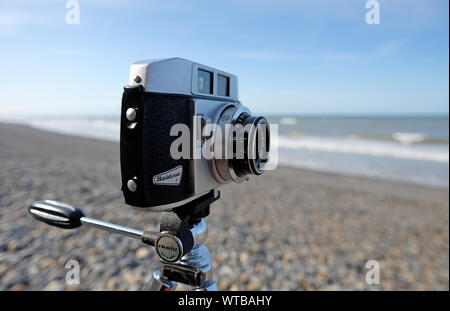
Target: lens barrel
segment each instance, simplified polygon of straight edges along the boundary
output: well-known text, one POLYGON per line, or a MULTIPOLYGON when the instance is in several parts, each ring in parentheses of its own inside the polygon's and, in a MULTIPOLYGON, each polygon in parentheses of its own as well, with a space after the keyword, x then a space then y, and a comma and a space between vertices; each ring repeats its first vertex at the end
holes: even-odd
MULTIPOLYGON (((246 113, 242 113, 237 120, 236 125, 241 125, 243 130, 242 134, 244 138, 244 154, 243 158, 237 157, 237 152, 234 153, 235 157, 230 161, 236 175, 240 177, 243 177, 247 175, 261 175, 264 170, 264 165, 268 160, 268 155, 270 144, 270 136, 268 122, 264 117, 258 116, 251 116, 246 113)), ((236 144, 237 139, 234 139, 233 148, 239 148, 236 144)))
POLYGON ((222 130, 220 135, 216 132, 217 136, 214 141, 214 148, 215 152, 214 157, 210 162, 210 170, 215 179, 221 183, 228 183, 232 181, 239 183, 247 179, 249 175, 261 175, 264 171, 264 167, 268 160, 270 145, 270 136, 268 120, 261 116, 252 116, 247 108, 241 106, 236 107, 228 107, 222 110, 218 122, 218 127, 222 130))

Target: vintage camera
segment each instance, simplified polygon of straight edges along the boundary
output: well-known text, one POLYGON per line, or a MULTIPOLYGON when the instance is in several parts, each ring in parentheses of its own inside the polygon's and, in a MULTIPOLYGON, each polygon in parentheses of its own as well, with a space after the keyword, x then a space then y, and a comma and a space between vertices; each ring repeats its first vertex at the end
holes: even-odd
POLYGON ((239 183, 247 179, 249 175, 261 175, 268 158, 270 142, 269 126, 266 118, 252 116, 249 110, 239 102, 237 76, 181 58, 169 58, 139 62, 131 65, 129 85, 125 86, 122 100, 120 146, 122 183, 122 188, 126 203, 133 206, 146 208, 152 211, 162 211, 178 207, 204 195, 222 185, 233 181, 239 183), (175 145, 183 133, 177 129, 187 129, 190 133, 181 150, 175 145), (213 157, 205 157, 202 151, 207 149, 212 153, 213 157))

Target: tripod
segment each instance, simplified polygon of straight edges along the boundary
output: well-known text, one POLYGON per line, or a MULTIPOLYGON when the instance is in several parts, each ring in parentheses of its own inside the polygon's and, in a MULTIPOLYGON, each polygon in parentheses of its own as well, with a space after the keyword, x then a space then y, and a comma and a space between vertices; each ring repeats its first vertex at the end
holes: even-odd
POLYGON ((154 271, 150 283, 143 289, 154 291, 174 291, 179 283, 186 285, 192 290, 207 291, 217 290, 217 285, 212 279, 212 265, 208 248, 203 244, 207 237, 207 226, 204 218, 209 215, 211 203, 219 199, 220 194, 217 190, 213 190, 208 193, 184 205, 162 213, 159 232, 143 231, 91 218, 86 217, 80 208, 61 202, 47 200, 34 202, 29 208, 29 212, 37 219, 51 225, 66 229, 72 229, 85 225, 139 239, 144 243, 154 247, 160 259, 159 264, 154 271))

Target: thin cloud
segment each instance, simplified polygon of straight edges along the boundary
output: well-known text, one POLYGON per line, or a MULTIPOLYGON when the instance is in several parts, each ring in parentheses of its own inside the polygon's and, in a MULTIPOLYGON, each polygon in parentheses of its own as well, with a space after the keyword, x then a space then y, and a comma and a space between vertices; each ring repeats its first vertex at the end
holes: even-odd
POLYGON ((394 39, 396 40, 392 40, 386 41, 380 44, 378 48, 375 50, 374 55, 379 56, 391 55, 391 54, 395 53, 401 49, 407 42, 407 40, 405 39, 394 39))
POLYGON ((317 53, 317 57, 330 61, 367 61, 367 59, 381 58, 392 55, 399 52, 403 46, 407 43, 406 39, 401 38, 397 39, 389 40, 382 42, 376 47, 372 49, 365 51, 329 51, 322 53, 317 53))
POLYGON ((353 50, 337 51, 328 51, 330 50, 317 51, 309 53, 302 52, 268 51, 261 50, 251 51, 240 51, 227 53, 224 56, 234 59, 242 60, 265 61, 305 60, 314 60, 337 61, 358 61, 362 60, 365 61, 369 58, 378 58, 394 54, 400 51, 403 46, 407 43, 406 39, 401 38, 397 39, 389 40, 380 43, 377 47, 366 51, 353 50))
POLYGON ((226 56, 235 59, 246 60, 269 61, 275 61, 292 59, 298 57, 298 55, 291 53, 280 51, 242 51, 240 52, 235 52, 227 53, 226 56))
POLYGON ((37 25, 48 24, 52 22, 51 18, 38 14, 29 12, 19 11, 5 11, 0 13, 0 27, 6 27, 10 28, 19 26, 32 25, 37 25))

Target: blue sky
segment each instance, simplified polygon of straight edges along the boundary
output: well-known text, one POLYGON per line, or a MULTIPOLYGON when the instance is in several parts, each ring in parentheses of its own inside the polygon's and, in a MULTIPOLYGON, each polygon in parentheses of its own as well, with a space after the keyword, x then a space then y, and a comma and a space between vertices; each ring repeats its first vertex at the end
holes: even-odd
POLYGON ((273 114, 297 115, 320 114, 448 114, 449 90, 449 0, 380 0, 380 25, 368 25, 365 21, 365 0, 268 1, 264 0, 186 1, 80 0, 80 25, 68 25, 65 21, 65 0, 45 0, 39 1, 1 0, 0 8, 0 115, 93 115, 98 114, 119 115, 122 89, 128 81, 129 65, 137 60, 177 56, 189 59, 236 74, 239 78, 240 100, 255 112, 273 114))

